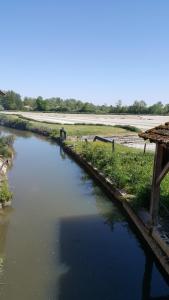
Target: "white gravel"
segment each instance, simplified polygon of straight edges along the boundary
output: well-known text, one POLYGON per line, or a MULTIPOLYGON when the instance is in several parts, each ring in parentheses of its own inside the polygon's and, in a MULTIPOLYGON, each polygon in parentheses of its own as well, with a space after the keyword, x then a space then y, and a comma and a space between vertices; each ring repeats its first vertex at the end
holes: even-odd
POLYGON ((7 111, 2 113, 13 114, 19 114, 25 117, 39 121, 46 121, 51 123, 70 124, 80 123, 91 124, 117 125, 128 125, 135 126, 141 129, 141 130, 145 130, 166 122, 169 122, 169 116, 139 115, 106 115, 84 114, 73 114, 55 113, 51 113, 29 112, 12 112, 7 111))

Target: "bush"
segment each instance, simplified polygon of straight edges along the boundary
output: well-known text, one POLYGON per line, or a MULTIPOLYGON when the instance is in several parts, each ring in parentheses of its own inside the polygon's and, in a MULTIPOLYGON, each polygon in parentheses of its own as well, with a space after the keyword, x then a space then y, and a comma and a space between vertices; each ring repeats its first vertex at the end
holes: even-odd
POLYGON ((150 198, 150 191, 152 176, 153 158, 153 154, 147 152, 144 156, 141 151, 129 148, 116 144, 115 148, 115 152, 112 152, 111 145, 99 142, 92 143, 88 142, 89 143, 81 143, 81 146, 77 147, 78 151, 90 162, 102 172, 113 181, 118 188, 123 189, 128 193, 136 196, 134 206, 143 206, 148 207, 150 198))
POLYGON ((8 201, 12 198, 12 194, 9 190, 8 184, 6 180, 5 179, 2 183, 1 181, 0 194, 0 202, 3 203, 7 202, 8 201))
POLYGON ((129 131, 135 132, 138 133, 142 131, 138 128, 134 126, 128 125, 114 125, 114 127, 128 130, 129 131))

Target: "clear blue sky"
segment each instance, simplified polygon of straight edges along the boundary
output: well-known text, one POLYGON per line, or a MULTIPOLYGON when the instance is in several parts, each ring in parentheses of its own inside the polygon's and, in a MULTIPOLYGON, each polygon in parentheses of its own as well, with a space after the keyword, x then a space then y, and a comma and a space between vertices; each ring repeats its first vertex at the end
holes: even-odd
POLYGON ((143 99, 150 104, 156 101, 169 102, 169 0, 45 0, 31 0, 27 1, 19 0, 6 0, 0 2, 0 31, 1 35, 0 52, 0 88, 5 90, 12 89, 18 92, 23 96, 36 96, 41 95, 45 97, 58 96, 65 98, 72 97, 96 103, 114 104, 119 98, 125 103, 130 103, 137 99, 143 99))

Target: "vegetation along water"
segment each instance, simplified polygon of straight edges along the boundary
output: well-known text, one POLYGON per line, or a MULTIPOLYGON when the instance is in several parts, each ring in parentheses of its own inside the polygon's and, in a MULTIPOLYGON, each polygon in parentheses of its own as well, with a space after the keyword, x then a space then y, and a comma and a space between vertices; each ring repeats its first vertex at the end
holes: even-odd
POLYGON ((165 296, 169 296, 169 290, 167 282, 160 271, 147 247, 140 241, 136 233, 126 218, 93 181, 80 167, 65 154, 59 146, 45 138, 27 132, 3 128, 2 132, 16 135, 14 146, 16 152, 13 166, 9 172, 9 180, 13 195, 12 207, 6 209, 0 217, 0 299, 4 300, 33 299, 39 300, 54 299, 64 300, 69 299, 95 299, 138 300, 165 296))

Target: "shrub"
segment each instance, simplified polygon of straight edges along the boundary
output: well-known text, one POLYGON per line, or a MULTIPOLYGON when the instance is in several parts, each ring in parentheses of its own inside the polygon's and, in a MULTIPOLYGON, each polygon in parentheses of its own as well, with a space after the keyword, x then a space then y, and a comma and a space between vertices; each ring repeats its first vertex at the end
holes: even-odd
POLYGON ((3 203, 10 200, 12 198, 12 194, 9 190, 8 184, 6 180, 5 179, 2 183, 1 181, 0 194, 0 202, 3 203))

